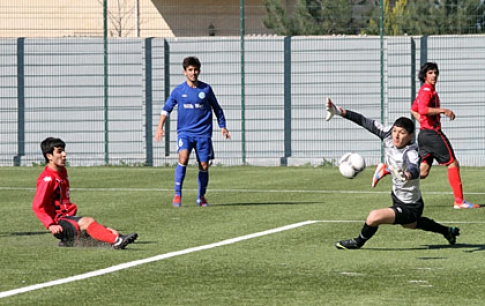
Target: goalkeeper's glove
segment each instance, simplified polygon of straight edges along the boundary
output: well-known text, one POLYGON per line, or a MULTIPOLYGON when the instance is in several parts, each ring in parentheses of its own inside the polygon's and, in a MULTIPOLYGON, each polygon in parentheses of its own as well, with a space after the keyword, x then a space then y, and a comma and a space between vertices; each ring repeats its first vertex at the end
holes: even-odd
POLYGON ((326 102, 326 108, 327 112, 326 121, 329 121, 335 114, 340 115, 342 114, 340 107, 336 106, 331 100, 329 97, 327 97, 326 102))
POLYGON ((401 181, 406 181, 406 175, 404 171, 398 167, 396 166, 389 166, 388 168, 390 172, 392 172, 397 179, 401 181))

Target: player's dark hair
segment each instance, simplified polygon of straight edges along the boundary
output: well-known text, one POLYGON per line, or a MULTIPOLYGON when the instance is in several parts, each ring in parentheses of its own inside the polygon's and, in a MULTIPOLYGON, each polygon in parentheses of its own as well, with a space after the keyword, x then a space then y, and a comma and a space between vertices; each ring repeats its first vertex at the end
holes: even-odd
POLYGON ((415 126, 413 121, 410 119, 406 117, 401 117, 394 121, 394 126, 398 127, 403 128, 410 134, 413 134, 415 130, 415 126))
POLYGON ((428 71, 433 70, 435 70, 437 75, 439 75, 439 69, 437 64, 433 62, 427 62, 421 66, 418 76, 419 80, 424 83, 426 79, 426 75, 428 71))
POLYGON ((44 157, 47 164, 49 161, 47 157, 47 154, 53 154, 55 148, 60 148, 65 149, 66 145, 64 141, 59 138, 49 137, 42 141, 40 146, 44 157))
POLYGON ((200 69, 201 65, 201 63, 197 57, 193 56, 189 56, 189 57, 184 58, 183 63, 183 69, 185 70, 188 68, 186 67, 192 66, 198 69, 200 69))

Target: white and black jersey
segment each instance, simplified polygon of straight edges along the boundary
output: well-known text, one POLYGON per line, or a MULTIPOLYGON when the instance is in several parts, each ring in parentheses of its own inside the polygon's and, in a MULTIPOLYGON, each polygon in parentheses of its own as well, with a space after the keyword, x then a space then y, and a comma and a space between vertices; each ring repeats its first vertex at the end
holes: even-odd
POLYGON ((392 131, 393 125, 388 126, 384 126, 379 122, 368 118, 358 113, 347 110, 346 113, 345 118, 363 127, 380 138, 382 141, 385 153, 385 162, 388 167, 396 167, 412 174, 408 180, 402 181, 392 173, 393 181, 393 185, 392 190, 394 195, 402 202, 408 204, 412 204, 418 202, 421 198, 419 171, 420 158, 418 152, 418 147, 416 143, 412 143, 401 149, 396 148, 393 144, 392 137, 392 131))

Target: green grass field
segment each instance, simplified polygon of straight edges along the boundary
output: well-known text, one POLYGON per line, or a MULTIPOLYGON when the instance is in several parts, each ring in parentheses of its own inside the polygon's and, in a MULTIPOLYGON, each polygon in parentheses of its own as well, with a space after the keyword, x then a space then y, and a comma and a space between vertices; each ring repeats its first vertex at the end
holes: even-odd
MULTIPOLYGON (((100 223, 116 228, 125 233, 137 231, 140 239, 125 250, 118 251, 105 247, 58 248, 56 240, 42 226, 30 209, 37 177, 42 167, 0 168, 0 305, 231 305, 484 305, 485 287, 485 237, 485 208, 464 211, 452 209, 453 196, 443 167, 434 167, 429 177, 421 182, 426 207, 424 215, 446 224, 460 227, 462 234, 452 248, 442 236, 422 231, 405 230, 398 226, 381 226, 376 235, 360 250, 342 251, 334 247, 334 241, 354 237, 358 234, 369 210, 390 206, 390 178, 386 178, 374 189, 370 187, 373 166, 353 180, 341 178, 336 167, 217 167, 212 167, 208 197, 211 207, 199 208, 195 206, 197 168, 189 167, 184 187, 183 208, 172 208, 173 168, 114 167, 70 168, 71 198, 79 207, 79 214, 95 217, 100 223), (103 273, 103 269, 115 267, 112 273, 103 273), (300 224, 292 228, 283 228, 293 224, 300 224)), ((485 191, 483 187, 485 168, 463 168, 461 172, 467 201, 485 204, 485 191)))

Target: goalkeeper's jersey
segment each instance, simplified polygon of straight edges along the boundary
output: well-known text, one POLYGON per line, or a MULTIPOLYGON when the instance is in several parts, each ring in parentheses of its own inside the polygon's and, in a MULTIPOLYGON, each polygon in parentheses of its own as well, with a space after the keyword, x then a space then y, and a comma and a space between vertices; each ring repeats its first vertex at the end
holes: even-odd
POLYGON ((225 117, 222 109, 220 106, 210 85, 198 80, 196 88, 192 88, 185 82, 179 85, 174 89, 164 105, 162 113, 168 116, 177 104, 178 108, 177 130, 178 134, 185 134, 195 136, 212 136, 212 112, 213 110, 217 118, 219 127, 222 128, 226 127, 225 117))
POLYGON ((416 202, 421 198, 419 174, 419 170, 420 158, 418 152, 418 147, 416 143, 412 143, 401 149, 396 148, 393 144, 392 137, 392 131, 393 125, 385 126, 375 120, 369 119, 358 113, 347 110, 345 118, 350 120, 363 127, 380 138, 382 140, 385 153, 385 161, 388 167, 397 167, 403 171, 411 173, 411 178, 403 182, 392 173, 393 181, 393 185, 392 190, 396 197, 403 202, 411 204, 416 202))

